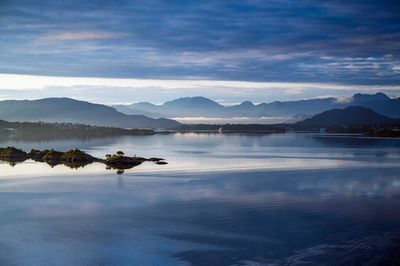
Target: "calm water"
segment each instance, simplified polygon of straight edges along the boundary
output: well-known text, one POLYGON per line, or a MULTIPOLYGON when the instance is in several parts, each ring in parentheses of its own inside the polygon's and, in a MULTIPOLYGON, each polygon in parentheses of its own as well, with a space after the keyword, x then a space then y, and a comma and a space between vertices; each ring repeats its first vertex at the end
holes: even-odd
POLYGON ((72 170, 62 166, 51 167, 30 161, 12 167, 6 163, 0 163, 0 265, 249 265, 360 265, 399 264, 400 237, 400 140, 290 134, 264 135, 238 135, 176 134, 145 137, 128 137, 86 140, 44 141, 40 142, 0 140, 0 146, 14 145, 27 150, 34 148, 52 148, 62 150, 79 147, 99 157, 122 149, 127 154, 150 157, 164 157, 170 163, 164 166, 146 163, 119 175, 99 164, 93 164, 82 169, 72 170))

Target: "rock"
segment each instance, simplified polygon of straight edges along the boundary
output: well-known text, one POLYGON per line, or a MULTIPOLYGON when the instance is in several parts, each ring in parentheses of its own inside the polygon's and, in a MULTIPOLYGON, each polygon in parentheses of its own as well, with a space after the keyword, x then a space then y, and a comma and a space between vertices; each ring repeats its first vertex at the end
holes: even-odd
POLYGON ((61 163, 61 156, 64 154, 61 152, 53 150, 49 150, 42 158, 43 161, 53 163, 61 163))
POLYGON ((104 161, 106 165, 112 167, 112 168, 121 170, 124 169, 129 169, 139 165, 142 164, 143 161, 139 159, 133 158, 135 157, 130 157, 118 155, 114 155, 108 158, 104 161))
POLYGON ((63 162, 80 163, 78 162, 85 163, 91 163, 95 161, 97 161, 97 159, 86 153, 78 149, 74 149, 64 153, 64 154, 61 155, 61 159, 63 162))
POLYGON ((32 149, 30 153, 28 153, 28 155, 32 160, 37 161, 43 162, 43 157, 50 151, 48 150, 40 150, 32 149))
POLYGON ((5 148, 0 148, 0 160, 11 162, 22 162, 28 159, 29 158, 27 153, 21 150, 14 147, 9 147, 5 148))
POLYGON ((149 159, 146 160, 153 162, 159 162, 165 160, 162 158, 153 157, 149 159))

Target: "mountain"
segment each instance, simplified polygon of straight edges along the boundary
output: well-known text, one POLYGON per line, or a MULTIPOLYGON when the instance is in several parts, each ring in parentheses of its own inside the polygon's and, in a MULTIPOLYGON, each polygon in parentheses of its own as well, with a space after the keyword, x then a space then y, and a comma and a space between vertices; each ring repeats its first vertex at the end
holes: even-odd
POLYGON ((319 113, 328 109, 337 108, 342 106, 342 104, 337 102, 337 99, 333 98, 326 98, 322 99, 315 99, 294 101, 282 102, 278 101, 267 104, 265 103, 258 105, 258 109, 261 109, 264 115, 281 116, 307 115, 311 115, 319 113))
POLYGON ((224 110, 223 106, 207 98, 203 97, 186 97, 164 103, 162 106, 163 113, 173 114, 175 116, 181 116, 179 115, 188 116, 204 116, 219 115, 224 110))
POLYGON ((356 94, 345 101, 332 97, 325 98, 294 101, 277 101, 269 103, 265 103, 255 104, 249 101, 246 101, 240 104, 231 106, 224 106, 204 97, 186 97, 167 102, 161 105, 156 105, 144 102, 121 106, 113 106, 119 111, 128 114, 140 114, 147 115, 151 117, 160 117, 162 116, 171 118, 176 117, 221 117, 225 118, 242 117, 260 118, 263 117, 283 117, 284 120, 296 120, 292 117, 305 116, 311 116, 331 109, 344 108, 351 106, 361 106, 372 109, 374 111, 392 118, 400 118, 400 98, 392 99, 383 93, 378 93, 374 94, 356 94))
POLYGON ((385 94, 381 92, 374 94, 362 94, 358 93, 352 96, 354 102, 359 103, 373 101, 379 101, 390 100, 390 97, 389 97, 385 94))
POLYGON ((186 108, 218 108, 222 107, 222 106, 215 102, 207 98, 198 96, 196 97, 188 97, 180 98, 175 100, 169 101, 163 104, 164 107, 168 107, 177 109, 186 108))
POLYGON ((138 114, 138 110, 143 112, 140 114, 151 114, 151 117, 160 117, 161 115, 165 116, 170 117, 211 116, 218 116, 222 115, 225 107, 207 98, 198 96, 200 97, 187 97, 181 98, 171 101, 166 102, 161 105, 156 105, 149 103, 145 102, 141 102, 130 105, 122 106, 120 105, 116 106, 112 106, 119 111, 129 114, 138 114), (130 109, 128 112, 126 108, 130 109))
POLYGON ((146 111, 142 109, 136 109, 129 107, 126 105, 114 105, 112 107, 122 113, 130 115, 142 115, 147 116, 153 118, 162 118, 164 114, 152 112, 146 111))
POLYGON ((297 123, 294 125, 301 126, 313 126, 330 127, 346 125, 380 125, 399 124, 400 121, 377 113, 370 109, 364 107, 358 106, 351 106, 344 109, 334 109, 327 111, 323 112, 303 121, 297 123))
POLYGON ((400 98, 396 98, 398 99, 379 100, 367 101, 360 103, 355 102, 357 105, 372 109, 373 110, 378 113, 385 115, 392 118, 400 118, 400 98))
POLYGON ((90 125, 115 127, 124 128, 173 128, 181 124, 173 120, 163 118, 157 119, 152 118, 142 115, 129 115, 122 113, 111 107, 99 104, 95 104, 83 101, 80 101, 68 98, 46 98, 37 100, 12 100, 0 101, 0 118, 9 121, 19 121, 34 122, 38 121, 49 122, 55 122, 78 123, 90 125))

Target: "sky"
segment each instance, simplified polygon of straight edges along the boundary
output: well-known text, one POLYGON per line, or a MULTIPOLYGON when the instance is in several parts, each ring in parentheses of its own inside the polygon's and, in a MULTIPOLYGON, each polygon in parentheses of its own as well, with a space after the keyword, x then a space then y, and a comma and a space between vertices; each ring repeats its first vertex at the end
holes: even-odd
POLYGON ((212 1, 116 0, 112 1, 0 0, 0 99, 31 99, 45 97, 69 97, 108 104, 144 101, 159 103, 179 97, 202 95, 223 103, 228 104, 250 100, 256 102, 268 102, 276 100, 291 100, 331 96, 348 96, 354 93, 383 91, 392 96, 400 96, 400 5, 397 0, 351 0, 319 1, 315 0, 293 1, 284 0, 212 1))

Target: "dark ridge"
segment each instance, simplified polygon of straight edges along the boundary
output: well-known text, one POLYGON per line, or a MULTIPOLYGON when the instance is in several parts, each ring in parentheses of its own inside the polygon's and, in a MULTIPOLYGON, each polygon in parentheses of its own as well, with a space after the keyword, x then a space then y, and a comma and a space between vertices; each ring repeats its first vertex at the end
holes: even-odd
POLYGON ((326 126, 357 125, 384 125, 395 124, 399 122, 394 119, 385 116, 377 113, 370 109, 364 107, 358 106, 351 106, 344 109, 333 109, 314 116, 313 117, 300 122, 297 122, 296 125, 305 126, 326 126))

